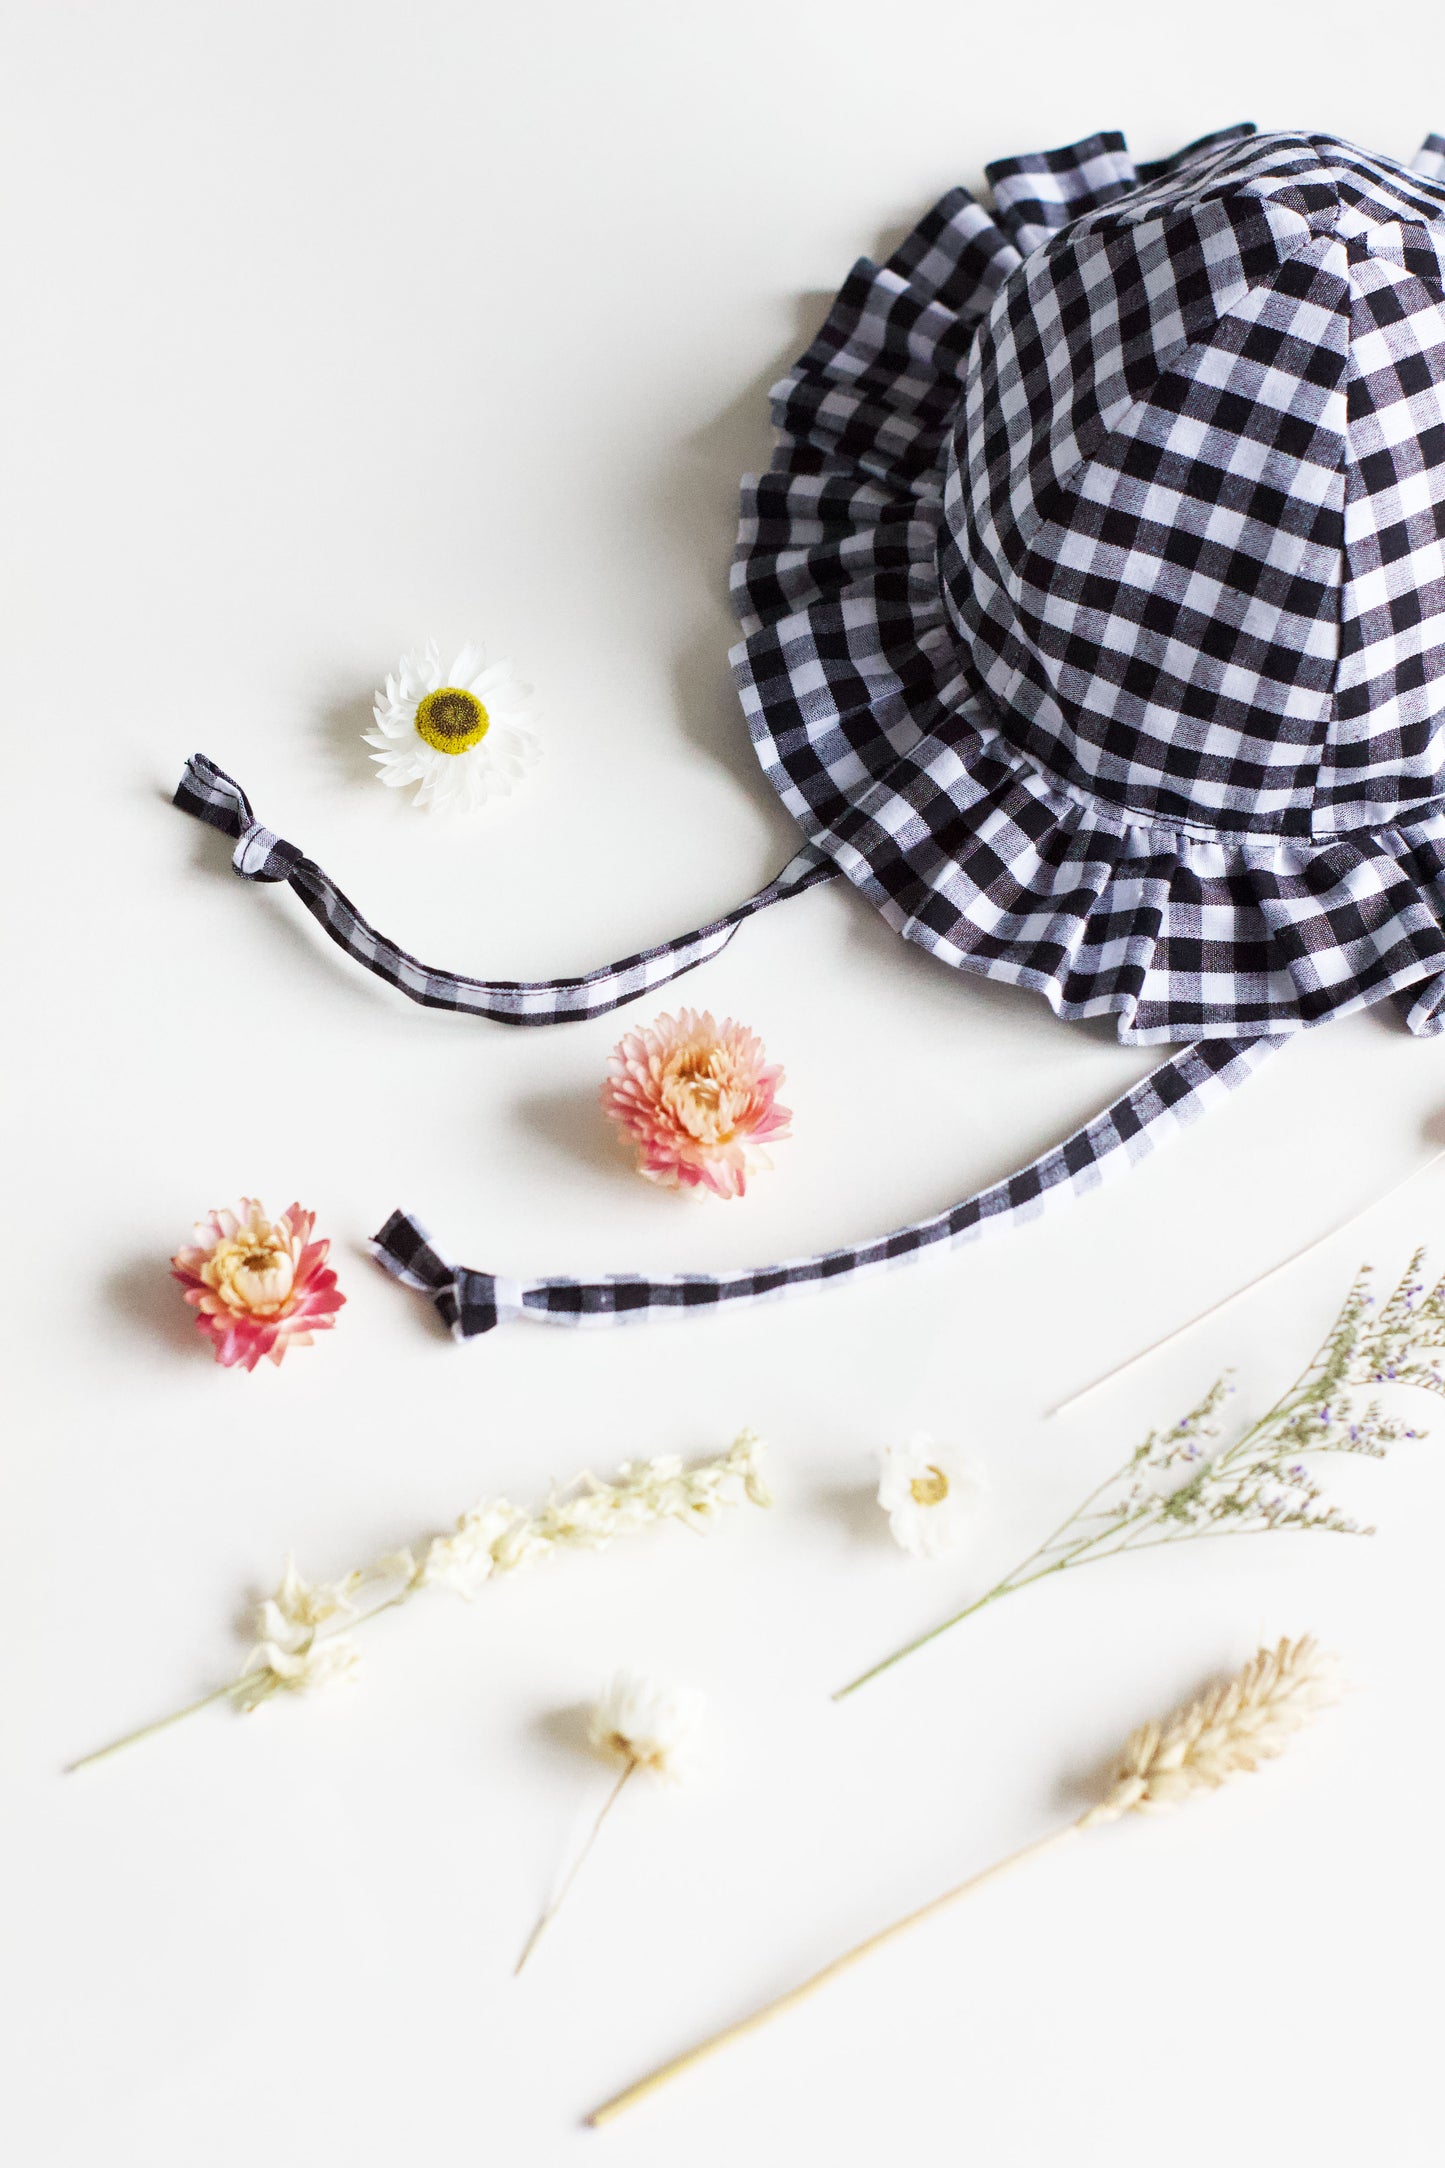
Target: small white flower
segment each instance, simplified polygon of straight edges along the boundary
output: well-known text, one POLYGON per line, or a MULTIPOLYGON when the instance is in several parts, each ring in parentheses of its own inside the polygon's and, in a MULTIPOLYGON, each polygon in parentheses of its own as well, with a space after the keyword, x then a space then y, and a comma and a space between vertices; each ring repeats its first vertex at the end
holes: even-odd
POLYGON ((927 1432, 918 1432, 904 1444, 887 1446, 882 1453, 878 1501, 889 1517, 891 1533, 904 1550, 917 1557, 935 1558, 957 1547, 987 1487, 985 1472, 977 1457, 959 1448, 938 1444, 927 1432))
POLYGON ((283 1578, 273 1595, 257 1605, 257 1638, 292 1649, 310 1640, 318 1627, 338 1619, 349 1619, 357 1614, 352 1599, 365 1578, 361 1572, 355 1570, 336 1583, 309 1584, 297 1571, 292 1557, 288 1556, 283 1578))
POLYGON ((691 1772, 705 1708, 705 1697, 696 1689, 670 1688, 638 1672, 619 1671, 606 1687, 592 1711, 588 1738, 597 1749, 620 1757, 632 1768, 643 1768, 668 1781, 679 1781, 691 1772))
POLYGON ((404 1548, 379 1556, 365 1572, 365 1578, 370 1581, 399 1579, 411 1585, 418 1577, 418 1561, 410 1548, 404 1548))
POLYGON ((242 1672, 242 1689, 237 1692, 238 1705, 252 1710, 276 1691, 309 1692, 354 1679, 361 1659, 350 1637, 338 1635, 321 1639, 298 1651, 287 1650, 270 1641, 262 1641, 252 1651, 242 1672))
POLYGON ((444 672, 435 643, 405 656, 374 701, 375 729, 364 734, 383 784, 398 788, 417 783, 416 806, 470 812, 496 796, 506 795, 537 761, 541 749, 528 724, 527 692, 504 662, 487 667, 482 649, 468 644, 444 672))
POLYGON ((503 1543, 514 1526, 525 1519, 504 1499, 486 1501, 460 1516, 452 1532, 430 1540, 419 1575, 420 1586, 446 1586, 469 1600, 495 1569, 494 1549, 503 1543))

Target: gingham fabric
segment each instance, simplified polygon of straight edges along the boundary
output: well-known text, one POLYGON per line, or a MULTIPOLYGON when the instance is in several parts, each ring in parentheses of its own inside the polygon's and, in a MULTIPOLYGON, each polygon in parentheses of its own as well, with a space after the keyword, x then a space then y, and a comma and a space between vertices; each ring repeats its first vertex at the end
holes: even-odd
POLYGON ((818 337, 773 395, 779 441, 771 472, 746 485, 733 591, 745 637, 733 660, 763 767, 810 840, 908 937, 959 968, 1037 988, 1063 1017, 1111 1016, 1126 1041, 1279 1034, 1393 995, 1417 1034, 1445 1025, 1445 143, 1432 136, 1413 172, 1329 138, 1239 128, 1137 170, 1118 134, 991 167, 992 213, 960 189, 944 199, 884 266, 857 265, 818 337))
POLYGON ((1196 1041, 1064 1144, 968 1202, 881 1240, 750 1272, 520 1281, 446 1264, 414 1219, 395 1213, 373 1245, 384 1267, 429 1295, 461 1338, 514 1316, 600 1324, 769 1297, 885 1266, 1027 1217, 1120 1171, 1234 1086, 1300 1027, 1389 996, 1420 1035, 1445 1025, 1445 139, 1430 137, 1413 172, 1328 138, 1235 128, 1139 169, 1118 134, 994 165, 991 212, 961 189, 944 198, 884 266, 857 265, 818 337, 773 395, 779 442, 769 474, 746 482, 733 588, 744 639, 732 658, 758 757, 808 841, 779 879, 707 928, 582 977, 522 984, 433 971, 375 932, 320 869, 257 822, 240 787, 197 755, 176 802, 237 839, 236 871, 288 883, 346 952, 417 1001, 527 1024, 600 1014, 706 960, 753 911, 841 872, 904 934, 956 968, 1038 988, 1062 1017, 1110 1016, 1128 1042, 1196 1041))
POLYGON ((877 1240, 771 1266, 720 1274, 613 1274, 597 1280, 549 1277, 522 1281, 447 1263, 416 1219, 396 1211, 370 1245, 380 1264, 403 1283, 429 1296, 456 1339, 469 1339, 517 1317, 570 1326, 608 1326, 737 1304, 759 1302, 902 1264, 931 1249, 958 1245, 991 1228, 1020 1224, 1118 1174, 1174 1135, 1252 1073, 1284 1041, 1259 1039, 1235 1045, 1216 1042, 1197 1044, 1161 1065, 1106 1111, 1027 1167, 956 1207, 877 1240))
POLYGON ((297 848, 257 822, 243 789, 202 754, 190 758, 173 798, 177 805, 236 841, 232 869, 246 881, 288 884, 329 935, 353 959, 422 1006, 457 1010, 516 1025, 540 1025, 601 1015, 695 968, 721 951, 748 917, 770 904, 834 877, 835 869, 806 846, 774 880, 724 916, 690 933, 582 976, 534 982, 480 980, 428 967, 371 927, 330 877, 297 848))

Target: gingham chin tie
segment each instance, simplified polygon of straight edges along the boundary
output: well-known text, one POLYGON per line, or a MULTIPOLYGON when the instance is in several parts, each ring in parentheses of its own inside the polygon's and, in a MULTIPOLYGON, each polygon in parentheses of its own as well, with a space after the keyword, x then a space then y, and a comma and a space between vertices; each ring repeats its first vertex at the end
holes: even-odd
MULTIPOLYGON (((910 1261, 928 1251, 960 1244, 992 1228, 1021 1223, 1121 1172, 1168 1139, 1253 1072, 1284 1038, 1199 1042, 1163 1063, 1101 1114, 1027 1167, 958 1205, 879 1239, 775 1265, 716 1275, 623 1273, 592 1280, 555 1276, 522 1281, 445 1261, 417 1219, 395 1211, 371 1243, 376 1260, 395 1278, 430 1297, 455 1338, 469 1339, 516 1318, 566 1325, 610 1325, 766 1300, 910 1261)), ((746 904, 692 934, 577 978, 527 983, 464 978, 422 965, 370 927, 321 868, 257 821, 244 790, 202 755, 189 761, 175 803, 237 842, 232 867, 244 880, 287 883, 346 952, 420 1004, 461 1010, 515 1024, 551 1023, 601 1014, 692 968, 720 950, 750 913, 832 877, 836 870, 808 850, 746 904)))
POLYGON ((758 758, 806 840, 776 881, 697 931, 576 978, 488 982, 427 967, 376 932, 321 869, 257 821, 242 789, 201 755, 190 761, 176 803, 236 839, 239 875, 288 884, 346 953, 414 1000, 520 1025, 602 1014, 710 959, 755 911, 842 874, 905 936, 961 970, 1036 988, 1061 1017, 1110 1017, 1122 1041, 1187 1046, 1062 1145, 965 1203, 876 1241, 748 1272, 518 1281, 448 1263, 414 1219, 394 1213, 373 1244, 385 1269, 428 1295, 461 1338, 516 1316, 594 1325, 758 1300, 887 1266, 1038 1213, 1125 1168, 1238 1083, 1299 1028, 1389 997, 1420 1036, 1445 1028, 1445 143, 1432 136, 1411 171, 1326 136, 1236 128, 1140 168, 1116 134, 994 165, 992 210, 957 189, 880 265, 856 265, 821 332, 773 394, 778 443, 768 474, 746 480, 732 588, 743 636, 733 663, 758 758))

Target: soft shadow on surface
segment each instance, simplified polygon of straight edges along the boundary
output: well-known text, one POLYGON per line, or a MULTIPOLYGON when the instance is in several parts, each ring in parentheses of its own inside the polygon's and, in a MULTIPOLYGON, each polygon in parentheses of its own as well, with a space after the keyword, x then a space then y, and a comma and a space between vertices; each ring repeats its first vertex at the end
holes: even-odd
POLYGON ((1102 1800, 1109 1793, 1124 1741, 1122 1734, 1111 1751, 1063 1773, 1053 1788, 1052 1805, 1060 1814, 1072 1818, 1102 1800))
MULTIPOLYGON (((339 996, 378 1011, 395 1013, 399 997, 395 990, 353 960, 325 935, 284 883, 259 884, 238 880, 231 867, 234 843, 221 832, 193 818, 177 814, 192 834, 190 870, 226 880, 236 892, 237 907, 263 913, 277 942, 295 960, 301 960, 311 974, 323 976, 339 996)), ((434 1015, 440 1022, 446 1012, 419 1010, 418 1016, 434 1015)), ((267 814, 263 803, 255 816, 264 823, 267 814)))
POLYGON ((328 759, 328 773, 351 786, 374 786, 377 772, 371 757, 372 750, 363 741, 363 733, 373 726, 373 693, 353 691, 329 699, 320 710, 320 734, 328 759))
POLYGON ((181 1289, 171 1278, 165 1264, 150 1255, 137 1258, 105 1277, 102 1290, 108 1306, 122 1317, 128 1325, 178 1352, 206 1362, 213 1359, 209 1342, 194 1324, 194 1311, 186 1303, 181 1289))
POLYGON ((1105 1798, 1112 1787, 1126 1740, 1135 1728, 1152 1719, 1161 1722, 1207 1692, 1226 1683, 1238 1667, 1224 1661, 1181 1685, 1171 1698, 1166 1690, 1156 1708, 1141 1704, 1138 1714, 1114 1740, 1109 1750, 1062 1773, 1053 1791, 1053 1805, 1062 1813, 1074 1816, 1105 1798))
POLYGON ((887 1518, 879 1507, 876 1482, 872 1484, 860 1482, 853 1484, 825 1484, 812 1492, 812 1502, 817 1510, 845 1529, 852 1541, 870 1548, 893 1548, 887 1518))
MULTIPOLYGON (((817 333, 833 300, 832 293, 807 293, 796 298, 794 332, 777 354, 711 422, 689 439, 657 484, 657 506, 673 547, 700 569, 714 606, 682 643, 671 664, 681 733, 741 782, 759 805, 774 808, 777 802, 757 767, 726 658, 739 633, 728 600, 728 574, 737 534, 739 483, 743 474, 767 468, 773 443, 767 393, 817 333)), ((779 812, 779 835, 791 833, 791 823, 779 812)))
POLYGON ((529 1727, 531 1735, 546 1746, 557 1749, 571 1757, 582 1755, 593 1761, 599 1759, 589 1740, 590 1704, 581 1702, 547 1711, 533 1719, 529 1727))
MULTIPOLYGON (((352 1242, 345 1245, 347 1251, 361 1269, 375 1277, 384 1277, 390 1280, 399 1301, 410 1305, 419 1329, 427 1332, 430 1337, 451 1344, 451 1331, 441 1318, 431 1297, 407 1286, 386 1273, 368 1247, 360 1242, 352 1242)), ((464 1262, 446 1252, 446 1258, 449 1266, 464 1262)), ((399 1202, 396 1209, 408 1210, 407 1204, 399 1202)))
MULTIPOLYGON (((778 835, 795 833, 760 772, 739 707, 726 655, 739 635, 728 597, 728 576, 737 536, 739 483, 743 475, 768 469, 774 442, 768 394, 818 334, 852 265, 839 261, 837 288, 804 291, 793 297, 793 329, 772 358, 709 423, 690 438, 660 480, 656 499, 674 546, 700 568, 714 599, 714 609, 680 645, 671 666, 680 726, 686 737, 741 782, 757 804, 778 812, 778 835)), ((867 252, 876 263, 884 263, 926 212, 923 202, 876 232, 867 252)))
POLYGON ((520 1102, 514 1111, 521 1126, 574 1168, 581 1162, 605 1176, 634 1179, 631 1163, 601 1105, 596 1086, 540 1092, 520 1102))

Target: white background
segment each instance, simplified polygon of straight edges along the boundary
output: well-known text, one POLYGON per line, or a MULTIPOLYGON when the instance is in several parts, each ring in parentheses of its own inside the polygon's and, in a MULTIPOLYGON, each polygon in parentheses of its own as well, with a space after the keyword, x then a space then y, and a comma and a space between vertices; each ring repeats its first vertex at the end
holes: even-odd
POLYGON ((792 831, 753 765, 724 665, 736 477, 767 457, 766 391, 848 270, 990 158, 1121 125, 1141 157, 1238 118, 1326 127, 1403 157, 1445 116, 1439 8, 1054 6, 736 0, 729 6, 51 0, 7 7, 6 718, 6 1353, 3 2118, 24 2168, 460 2161, 1098 2164, 1146 2149, 1176 2162, 1426 2163, 1439 2041, 1439 1554, 1445 1437, 1340 1473, 1374 1543, 1283 1537, 1129 1561, 1019 1596, 840 1708, 828 1689, 1007 1568, 1132 1443, 1234 1362, 1241 1410, 1265 1405, 1303 1359, 1364 1255, 1391 1271, 1438 1228, 1445 1185, 1431 1175, 1279 1283, 1065 1419, 1052 1402, 1360 1206, 1424 1156, 1445 1110, 1445 1051, 1368 1017, 1310 1036, 1171 1152, 1056 1221, 868 1285, 745 1315, 591 1336, 515 1328, 459 1350, 365 1259, 363 1238, 400 1203, 471 1264, 515 1272, 747 1263, 864 1235, 943 1206, 1036 1151, 1141 1073, 1145 1059, 907 950, 848 892, 823 890, 755 922, 679 995, 748 1019, 786 1067, 797 1135, 743 1204, 688 1203, 648 1189, 612 1149, 594 1095, 618 1019, 529 1034, 417 1010, 345 962, 286 892, 235 883, 221 841, 166 807, 185 754, 203 748, 388 931, 435 963, 506 976, 583 969, 725 909, 790 855, 792 831), (651 1451, 716 1452, 746 1420, 774 1442, 777 1509, 738 1511, 703 1544, 674 1529, 459 1603, 438 1594, 374 1630, 357 1688, 239 1719, 215 1710, 80 1778, 67 1760, 228 1676, 245 1605, 291 1549, 323 1575, 445 1523, 470 1501, 651 1451), (589 2106, 892 1916, 1072 1812, 1127 1728, 1276 1634, 1313 1628, 1345 1654, 1360 1690, 1282 1765, 1187 1815, 1103 1834, 996 1888, 602 2135, 579 2128, 589 2106), (359 737, 378 678, 427 635, 484 638, 536 685, 548 762, 524 796, 468 828, 442 829, 372 782, 359 737), (198 1212, 244 1191, 316 1208, 349 1300, 336 1334, 255 1377, 214 1367, 164 1269, 198 1212), (532 1970, 511 1962, 609 1779, 580 1746, 578 1706, 623 1661, 702 1685, 713 1705, 707 1775, 681 1794, 630 1790, 532 1970), (878 1446, 921 1425, 977 1446, 993 1488, 970 1553, 929 1569, 892 1550, 868 1493, 878 1446))

